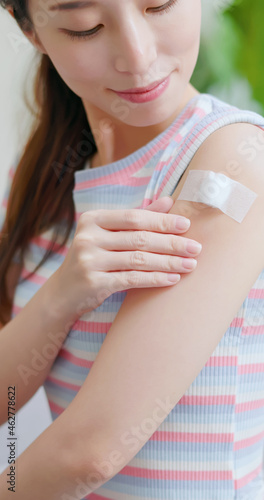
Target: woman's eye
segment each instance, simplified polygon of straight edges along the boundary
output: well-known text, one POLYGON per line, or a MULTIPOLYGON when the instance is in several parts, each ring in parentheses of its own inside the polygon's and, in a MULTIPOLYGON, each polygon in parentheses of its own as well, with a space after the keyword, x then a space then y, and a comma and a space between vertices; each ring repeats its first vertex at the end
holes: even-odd
MULTIPOLYGON (((94 28, 94 29, 82 32, 65 30, 65 34, 73 40, 79 39, 84 40, 90 39, 92 36, 96 35, 99 30, 100 26, 100 25, 94 28)), ((179 0, 170 0, 165 4, 156 8, 152 8, 151 10, 158 14, 162 14, 169 11, 170 9, 174 7, 179 0)))
POLYGON ((159 7, 151 9, 152 10, 157 13, 160 14, 162 14, 169 11, 170 9, 174 7, 179 0, 170 0, 170 1, 163 5, 159 7))
POLYGON ((82 32, 72 31, 68 31, 70 30, 65 31, 65 34, 69 37, 74 40, 78 39, 85 40, 90 38, 94 35, 100 30, 97 29, 101 26, 99 26, 95 28, 94 29, 82 32))

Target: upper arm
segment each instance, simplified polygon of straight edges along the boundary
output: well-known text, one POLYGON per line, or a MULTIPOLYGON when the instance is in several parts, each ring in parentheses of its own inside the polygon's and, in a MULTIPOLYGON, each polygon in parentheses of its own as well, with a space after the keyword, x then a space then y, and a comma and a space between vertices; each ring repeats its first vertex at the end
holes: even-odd
POLYGON ((202 243, 203 249, 198 258, 198 266, 192 273, 183 275, 178 285, 169 288, 129 290, 121 307, 108 333, 86 380, 71 404, 60 417, 60 423, 65 423, 65 428, 74 420, 85 454, 80 458, 90 464, 108 459, 113 451, 118 451, 120 459, 113 469, 113 476, 133 458, 159 426, 196 378, 225 333, 264 266, 264 154, 259 149, 253 162, 249 160, 238 147, 249 135, 262 134, 263 141, 264 133, 252 125, 238 124, 224 127, 210 136, 193 158, 189 168, 211 170, 229 175, 227 166, 232 162, 238 162, 235 179, 259 195, 241 224, 216 209, 177 199, 186 178, 186 171, 173 195, 175 202, 169 213, 187 215, 191 221, 191 227, 185 235, 202 243), (141 429, 141 439, 129 440, 135 428, 141 429), (158 400, 167 405, 167 411, 160 411, 158 400), (147 419, 151 419, 152 425, 144 425, 147 419))

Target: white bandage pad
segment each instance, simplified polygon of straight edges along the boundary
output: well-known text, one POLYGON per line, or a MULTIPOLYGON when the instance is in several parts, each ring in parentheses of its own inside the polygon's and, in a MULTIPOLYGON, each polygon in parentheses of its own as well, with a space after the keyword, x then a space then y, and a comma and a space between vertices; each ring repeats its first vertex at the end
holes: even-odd
POLYGON ((220 209, 224 213, 240 223, 242 222, 258 195, 247 187, 231 179, 223 174, 205 170, 190 170, 182 190, 177 200, 183 200, 203 203, 212 207, 220 209))

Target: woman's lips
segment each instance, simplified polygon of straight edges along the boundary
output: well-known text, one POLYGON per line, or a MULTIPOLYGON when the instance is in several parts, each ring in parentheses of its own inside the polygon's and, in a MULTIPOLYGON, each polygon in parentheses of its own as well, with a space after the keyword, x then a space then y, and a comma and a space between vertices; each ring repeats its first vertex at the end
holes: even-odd
POLYGON ((129 92, 131 91, 120 92, 114 91, 118 96, 128 101, 135 103, 145 103, 153 100, 156 99, 163 94, 169 85, 170 81, 170 75, 164 80, 160 82, 162 83, 157 84, 153 84, 151 89, 149 90, 140 91, 137 88, 137 92, 129 92))
POLYGON ((118 91, 121 93, 130 94, 135 93, 135 94, 147 92, 157 87, 160 83, 164 82, 165 79, 163 79, 158 81, 154 83, 153 83, 146 87, 142 87, 131 89, 130 89, 123 91, 118 91))

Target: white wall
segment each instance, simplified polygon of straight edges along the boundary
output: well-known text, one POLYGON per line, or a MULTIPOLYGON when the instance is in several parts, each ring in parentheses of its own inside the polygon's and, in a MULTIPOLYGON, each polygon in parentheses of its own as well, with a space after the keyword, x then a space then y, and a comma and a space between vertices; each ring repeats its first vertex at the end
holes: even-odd
POLYGON ((17 150, 20 150, 24 144, 28 135, 29 128, 32 118, 27 108, 24 103, 23 94, 26 82, 28 82, 26 88, 29 93, 31 92, 30 82, 32 84, 34 72, 35 72, 38 53, 27 39, 19 28, 16 22, 8 12, 0 8, 0 61, 1 67, 0 90, 0 134, 1 156, 0 187, 0 200, 2 200, 5 178, 9 167, 17 150))
MULTIPOLYGON (((0 14, 0 65, 1 69, 0 88, 0 137, 1 155, 0 178, 0 203, 2 200, 7 179, 7 173, 17 151, 21 150, 26 140, 31 120, 29 113, 23 102, 22 94, 24 83, 25 75, 30 74, 30 70, 34 68, 33 57, 36 52, 33 46, 27 40, 9 13, 1 9, 0 14)), ((16 415, 16 433, 17 439, 16 456, 22 453, 52 421, 46 397, 42 386, 31 399, 16 415)), ((7 466, 7 458, 8 454, 7 441, 8 434, 7 423, 0 427, 0 474, 7 466)), ((7 399, 0 404, 8 406, 7 399)), ((10 356, 12 356, 12 347, 10 343, 10 356)))

